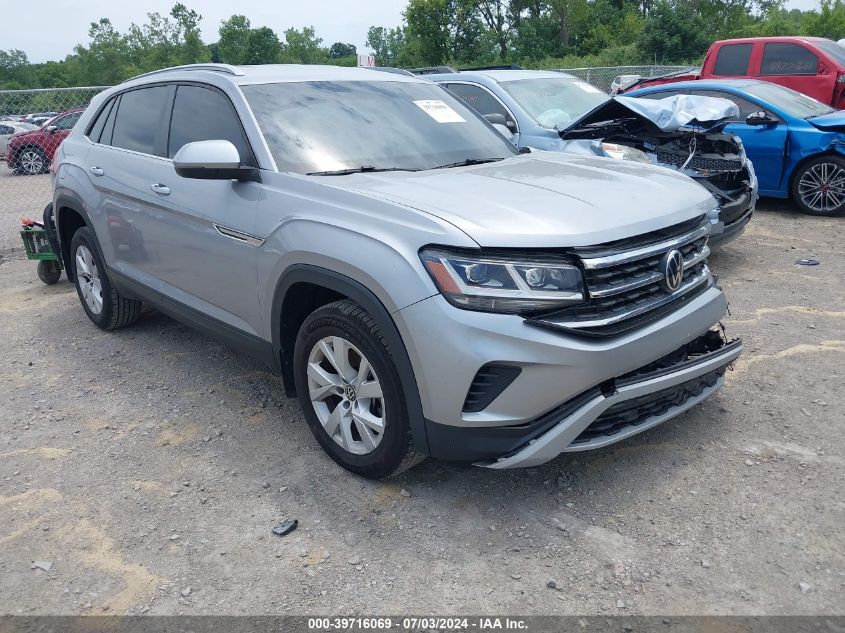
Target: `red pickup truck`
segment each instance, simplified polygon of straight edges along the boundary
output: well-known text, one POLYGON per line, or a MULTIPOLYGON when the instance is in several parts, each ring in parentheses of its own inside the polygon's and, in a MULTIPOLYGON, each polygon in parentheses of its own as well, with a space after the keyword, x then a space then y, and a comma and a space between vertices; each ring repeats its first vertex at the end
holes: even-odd
POLYGON ((777 83, 808 95, 837 109, 845 109, 845 48, 831 40, 822 38, 784 36, 735 39, 715 42, 709 48, 700 71, 692 70, 654 78, 643 78, 625 86, 620 92, 625 92, 647 86, 694 79, 751 78, 777 83))

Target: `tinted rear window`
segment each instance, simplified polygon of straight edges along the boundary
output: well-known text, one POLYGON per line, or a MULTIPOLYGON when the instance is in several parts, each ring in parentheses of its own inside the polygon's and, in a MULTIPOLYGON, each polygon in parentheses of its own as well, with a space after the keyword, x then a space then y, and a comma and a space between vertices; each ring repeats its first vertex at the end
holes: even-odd
POLYGON ((789 43, 767 43, 764 48, 763 58, 761 66, 761 75, 816 75, 818 66, 818 58, 814 53, 800 45, 789 43))
POLYGON ((124 93, 121 97, 116 119, 111 143, 113 146, 149 154, 155 154, 155 141, 161 126, 162 115, 169 88, 162 86, 148 88, 135 90, 124 93))
POLYGON ((238 150, 243 164, 254 165, 252 153, 247 143, 239 117, 228 98, 217 90, 196 86, 178 86, 172 114, 168 147, 168 155, 172 158, 183 145, 192 142, 206 140, 227 140, 233 143, 238 150))
POLYGON ((88 136, 93 142, 99 142, 104 126, 116 99, 111 99, 101 111, 89 131, 88 136))
POLYGON ((752 50, 753 44, 748 43, 746 44, 735 44, 725 45, 720 48, 718 52, 714 68, 713 74, 719 76, 743 76, 747 74, 749 61, 752 50))

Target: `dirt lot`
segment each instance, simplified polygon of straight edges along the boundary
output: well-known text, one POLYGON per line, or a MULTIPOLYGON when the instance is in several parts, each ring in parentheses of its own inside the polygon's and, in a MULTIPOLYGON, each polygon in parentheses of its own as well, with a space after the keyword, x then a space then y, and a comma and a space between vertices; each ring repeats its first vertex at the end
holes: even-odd
POLYGON ((152 311, 134 327, 115 333, 101 332, 88 322, 69 283, 48 287, 37 281, 34 264, 24 260, 16 225, 21 213, 40 209, 47 202, 48 178, 10 177, 0 163, 0 333, 3 367, 0 395, 0 613, 46 614, 121 613, 283 614, 468 613, 568 614, 842 614, 845 591, 845 446, 843 418, 845 363, 845 219, 816 219, 798 215, 788 204, 764 202, 745 235, 711 259, 732 302, 727 331, 746 340, 746 353, 719 394, 678 419, 609 449, 559 458, 538 469, 499 472, 429 461, 396 479, 374 484, 343 472, 320 451, 294 403, 283 398, 280 381, 255 362, 152 311), (300 529, 283 539, 270 534, 271 527, 283 518, 298 518, 300 529), (818 267, 795 266, 798 257, 818 257, 818 267))

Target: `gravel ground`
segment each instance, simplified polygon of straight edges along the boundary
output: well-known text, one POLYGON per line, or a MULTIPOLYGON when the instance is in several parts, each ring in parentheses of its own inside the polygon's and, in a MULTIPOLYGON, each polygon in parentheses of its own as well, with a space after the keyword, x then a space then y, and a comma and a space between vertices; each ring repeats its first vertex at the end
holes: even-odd
POLYGON ((48 199, 48 177, 10 177, 0 164, 0 336, 4 367, 0 390, 0 614, 156 613, 237 614, 511 613, 536 614, 842 614, 845 583, 843 380, 845 373, 845 258, 841 258, 845 220, 799 216, 789 204, 764 201, 744 237, 711 258, 731 301, 728 332, 745 338, 746 352, 719 394, 681 417, 609 449, 561 457, 542 467, 516 471, 493 471, 429 461, 395 479, 375 484, 339 470, 317 447, 294 402, 284 398, 280 381, 257 363, 152 311, 132 328, 105 334, 89 323, 69 282, 43 286, 24 257, 17 233, 19 215, 38 213, 48 199), (300 529, 281 539, 270 528, 284 518, 298 518, 300 529), (818 257, 818 267, 795 266, 798 257, 818 257))

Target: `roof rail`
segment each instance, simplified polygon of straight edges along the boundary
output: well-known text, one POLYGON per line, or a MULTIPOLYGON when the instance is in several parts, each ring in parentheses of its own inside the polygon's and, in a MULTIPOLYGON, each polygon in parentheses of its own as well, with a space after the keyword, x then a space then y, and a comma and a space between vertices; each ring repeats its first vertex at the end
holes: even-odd
POLYGON ((243 76, 244 74, 238 67, 227 64, 215 63, 199 63, 195 64, 183 65, 159 69, 134 76, 125 81, 129 81, 143 77, 170 72, 170 71, 185 70, 193 71, 194 70, 214 71, 237 76, 243 76))
POLYGON ((366 67, 367 71, 368 70, 398 74, 414 76, 413 72, 404 69, 393 67, 366 67))
POLYGON ((463 71, 474 71, 497 70, 524 70, 524 68, 518 65, 514 64, 508 65, 497 65, 483 66, 466 68, 460 69, 463 71))
POLYGON ((410 69, 410 72, 416 75, 421 75, 443 73, 452 73, 459 72, 454 68, 449 66, 441 65, 443 66, 422 67, 420 68, 410 69))

